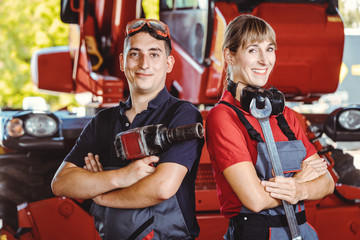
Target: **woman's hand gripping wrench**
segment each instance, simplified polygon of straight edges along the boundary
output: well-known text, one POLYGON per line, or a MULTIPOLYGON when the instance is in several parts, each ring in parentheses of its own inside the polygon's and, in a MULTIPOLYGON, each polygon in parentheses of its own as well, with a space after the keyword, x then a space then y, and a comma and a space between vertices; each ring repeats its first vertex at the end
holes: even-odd
MULTIPOLYGON (((265 105, 263 109, 258 109, 256 106, 256 98, 253 98, 250 104, 250 111, 252 115, 257 119, 262 129, 265 140, 266 145, 270 158, 275 175, 275 176, 279 176, 284 177, 283 170, 281 164, 280 159, 270 125, 269 121, 269 117, 272 111, 272 107, 269 99, 265 96, 265 105)), ((302 240, 300 233, 299 226, 298 226, 294 211, 293 206, 284 200, 282 200, 283 206, 285 210, 286 217, 288 222, 291 234, 292 240, 302 240)))

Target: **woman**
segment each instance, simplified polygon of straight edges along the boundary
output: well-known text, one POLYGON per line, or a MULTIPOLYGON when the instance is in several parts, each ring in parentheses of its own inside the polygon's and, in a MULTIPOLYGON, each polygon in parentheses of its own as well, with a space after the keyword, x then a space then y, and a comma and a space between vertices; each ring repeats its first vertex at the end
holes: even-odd
POLYGON ((295 115, 291 109, 283 106, 284 102, 281 98, 282 94, 275 89, 267 90, 261 89, 267 82, 276 61, 275 51, 277 46, 274 31, 268 23, 261 19, 250 15, 241 15, 233 20, 227 27, 223 47, 223 55, 228 68, 227 84, 228 88, 224 92, 220 103, 209 112, 206 124, 206 139, 216 182, 218 190, 218 195, 221 206, 221 212, 225 217, 230 218, 228 230, 224 239, 290 239, 290 234, 281 200, 293 204, 302 238, 307 239, 318 239, 316 232, 306 221, 303 200, 313 200, 320 199, 333 192, 334 183, 326 168, 326 162, 317 155, 316 150, 308 140, 295 115), (269 97, 273 96, 273 109, 282 109, 269 117, 270 124, 280 157, 285 177, 274 177, 270 161, 268 157, 261 128, 257 120, 248 111, 249 96, 266 93, 269 97))

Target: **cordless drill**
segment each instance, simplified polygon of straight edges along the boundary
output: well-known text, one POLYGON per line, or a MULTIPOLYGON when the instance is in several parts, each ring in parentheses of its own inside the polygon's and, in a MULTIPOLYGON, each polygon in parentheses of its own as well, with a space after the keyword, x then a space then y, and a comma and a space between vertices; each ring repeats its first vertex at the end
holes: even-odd
POLYGON ((198 123, 182 126, 171 129, 166 128, 163 124, 154 125, 150 125, 142 127, 132 129, 119 133, 116 135, 114 143, 117 156, 124 160, 134 160, 142 158, 159 153, 169 148, 173 143, 203 137, 203 125, 198 123))

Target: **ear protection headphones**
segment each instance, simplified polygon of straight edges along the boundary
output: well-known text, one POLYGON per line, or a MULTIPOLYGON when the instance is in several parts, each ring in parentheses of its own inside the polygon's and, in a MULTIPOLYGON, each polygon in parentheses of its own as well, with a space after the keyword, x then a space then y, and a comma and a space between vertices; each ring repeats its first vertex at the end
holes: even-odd
MULTIPOLYGON (((271 115, 278 115, 283 112, 285 105, 285 98, 283 93, 274 87, 270 87, 270 89, 266 89, 259 87, 245 86, 242 91, 240 101, 241 106, 245 111, 250 112, 249 107, 250 109, 250 103, 253 98, 257 98, 257 108, 263 108, 265 104, 265 96, 269 99, 272 106, 272 110, 271 115)), ((232 82, 234 81, 229 80, 227 89, 235 98, 236 94, 237 83, 232 82)))

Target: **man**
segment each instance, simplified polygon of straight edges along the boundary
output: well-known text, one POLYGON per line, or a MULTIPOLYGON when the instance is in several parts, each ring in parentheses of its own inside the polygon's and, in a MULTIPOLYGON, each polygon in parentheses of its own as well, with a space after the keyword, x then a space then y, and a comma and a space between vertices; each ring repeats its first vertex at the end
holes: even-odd
POLYGON ((115 156, 115 150, 112 143, 116 134, 126 130, 142 126, 163 123, 169 128, 191 124, 197 122, 202 123, 201 115, 195 107, 188 102, 178 100, 170 95, 165 87, 166 74, 172 70, 175 59, 170 55, 171 49, 171 42, 168 26, 158 20, 138 19, 127 24, 124 51, 120 56, 120 68, 125 74, 129 85, 130 97, 125 103, 120 102, 119 106, 105 110, 96 115, 85 128, 74 146, 55 175, 52 184, 52 188, 55 195, 63 196, 80 199, 92 198, 94 202, 91 208, 91 212, 94 217, 96 227, 102 239, 192 239, 198 236, 199 230, 195 214, 195 202, 194 185, 200 156, 204 140, 191 140, 172 145, 167 151, 158 156, 152 156, 131 162, 121 160, 115 156), (106 136, 106 129, 113 129, 105 141, 102 136, 106 136), (105 124, 103 118, 109 119, 105 124))

